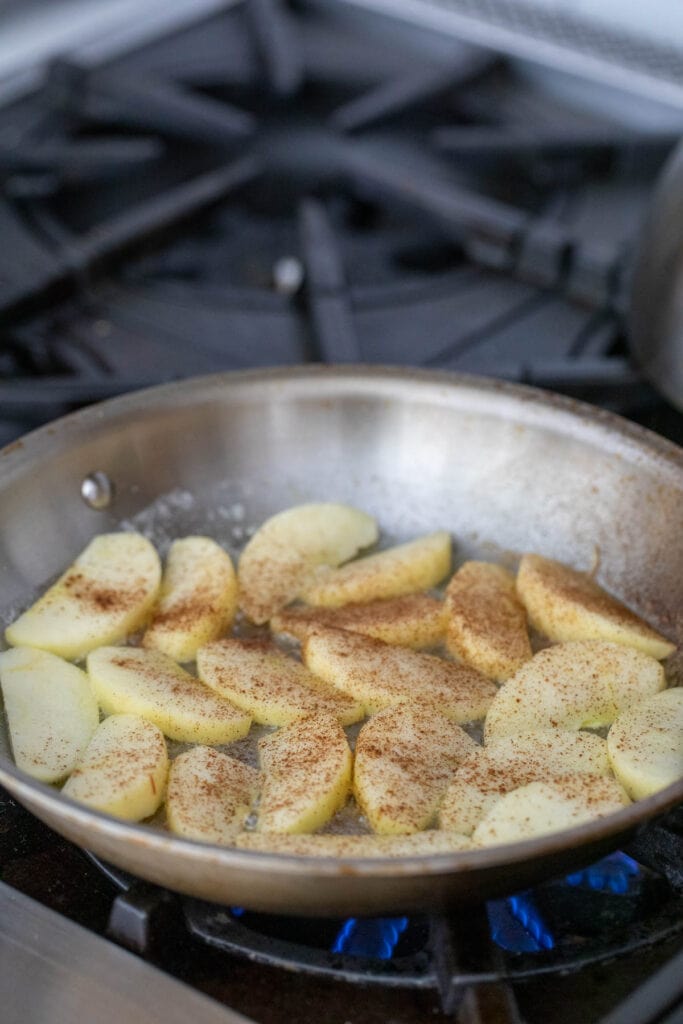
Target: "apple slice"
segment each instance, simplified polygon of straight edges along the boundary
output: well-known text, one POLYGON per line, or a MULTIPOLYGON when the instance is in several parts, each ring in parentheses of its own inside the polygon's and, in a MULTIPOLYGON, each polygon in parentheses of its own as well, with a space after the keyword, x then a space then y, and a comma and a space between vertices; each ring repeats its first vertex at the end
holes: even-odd
POLYGON ((317 606, 336 607, 353 602, 366 602, 414 593, 437 585, 449 574, 451 566, 451 537, 446 531, 440 531, 353 562, 321 576, 319 580, 302 592, 304 602, 317 606))
POLYGON ((308 607, 293 607, 282 611, 271 619, 270 626, 274 633, 284 633, 303 641, 310 632, 322 626, 348 630, 378 639, 390 644, 416 648, 426 647, 438 644, 445 632, 445 611, 443 602, 427 594, 412 594, 399 597, 374 601, 364 604, 349 604, 337 609, 308 607))
POLYGON ((364 704, 368 714, 408 701, 416 701, 433 707, 454 722, 463 723, 483 718, 496 693, 496 685, 473 669, 423 653, 391 646, 381 641, 344 630, 320 628, 305 639, 302 649, 304 662, 312 672, 364 704))
POLYGON ((433 823, 442 797, 458 766, 466 755, 476 748, 475 742, 459 727, 431 709, 411 704, 405 704, 380 712, 362 727, 356 742, 353 786, 356 799, 374 831, 381 834, 410 834, 427 828, 433 823))
POLYGON ((87 660, 87 670, 98 701, 106 714, 128 713, 145 717, 159 727, 166 736, 179 741, 213 744, 228 743, 243 737, 249 732, 251 717, 226 699, 218 696, 161 652, 136 648, 104 647, 90 653, 87 660))
POLYGON ((221 636, 232 623, 237 609, 237 578, 229 555, 214 541, 205 537, 194 536, 175 541, 170 547, 162 580, 160 596, 150 624, 143 638, 143 646, 161 651, 180 663, 193 661, 199 647, 221 636))
POLYGON ((54 655, 34 648, 17 647, 0 654, 0 680, 14 759, 20 769, 43 782, 52 783, 60 781, 71 772, 86 748, 99 723, 98 705, 85 672, 54 655))
POLYGON ((661 692, 637 705, 630 707, 618 717, 611 727, 607 739, 608 752, 614 773, 633 799, 642 799, 664 788, 683 777, 683 687, 675 687, 661 692))
POLYGON ((63 788, 64 795, 98 810, 126 820, 137 821, 153 815, 163 801, 168 771, 168 759, 165 741, 161 731, 149 721, 134 715, 113 715, 102 722, 93 736, 79 763, 63 788))
POLYGON ((261 832, 289 833, 312 832, 327 822, 345 803, 349 795, 352 769, 352 756, 343 730, 334 716, 321 712, 296 721, 259 741, 259 755, 264 777, 259 814, 258 827, 261 832))
POLYGON ((548 781, 557 776, 580 772, 600 777, 611 775, 606 741, 591 733, 566 731, 554 729, 499 738, 494 744, 469 754, 459 767, 444 796, 439 812, 440 826, 469 836, 485 815, 503 794, 535 781, 548 781))
POLYGON ((171 765, 166 801, 167 825, 172 832, 194 840, 218 844, 229 844, 243 826, 259 788, 259 771, 210 747, 198 746, 178 756, 171 765))
POLYGON ((375 520, 362 511, 344 505, 328 503, 312 503, 287 509, 270 518, 258 529, 245 548, 239 560, 238 573, 241 608, 252 621, 259 624, 265 623, 281 608, 296 598, 313 583, 321 566, 337 566, 353 557, 358 551, 377 542, 378 532, 375 520))
POLYGON ((420 856, 450 853, 473 849, 472 840, 456 833, 438 830, 431 830, 408 835, 349 835, 333 834, 291 835, 251 832, 240 832, 234 842, 235 847, 268 853, 307 856, 345 858, 387 858, 420 856))
POLYGON ((124 532, 101 535, 93 539, 71 566, 45 594, 6 629, 5 637, 10 645, 42 648, 67 659, 79 659, 96 647, 117 642, 143 625, 154 604, 160 585, 161 569, 159 558, 153 546, 140 534, 124 532))
POLYGON ((617 781, 612 778, 584 774, 569 775, 544 782, 537 781, 508 793, 500 798, 488 812, 472 834, 476 846, 488 846, 515 842, 575 827, 586 822, 617 812, 630 803, 629 798, 617 781))
POLYGON ((517 591, 527 610, 530 620, 534 627, 551 640, 558 641, 601 639, 632 647, 658 659, 664 659, 674 652, 675 646, 624 605, 596 584, 589 575, 577 571, 561 563, 533 554, 525 554, 521 561, 517 579, 517 591))
POLYGON ((611 775, 611 769, 605 740, 594 733, 553 728, 492 737, 481 753, 486 754, 492 764, 506 765, 516 771, 529 770, 557 775, 585 772, 590 774, 611 775))
POLYGON ((488 710, 485 726, 485 739, 487 743, 500 736, 549 728, 575 729, 608 725, 625 709, 663 689, 666 684, 663 668, 655 659, 637 650, 605 641, 593 640, 560 644, 540 651, 500 688, 488 710))
POLYGON ((514 577, 500 566, 491 563, 470 561, 460 567, 448 585, 445 598, 447 627, 446 632, 447 647, 454 655, 496 681, 504 681, 533 656, 527 630, 525 609, 516 595, 514 577))
POLYGON ((200 679, 215 692, 249 713, 258 724, 276 726, 286 725, 294 720, 319 711, 326 711, 334 715, 342 725, 349 725, 366 717, 363 705, 312 674, 305 666, 285 655, 270 643, 257 640, 227 639, 212 643, 199 650, 197 657, 197 669, 200 679))

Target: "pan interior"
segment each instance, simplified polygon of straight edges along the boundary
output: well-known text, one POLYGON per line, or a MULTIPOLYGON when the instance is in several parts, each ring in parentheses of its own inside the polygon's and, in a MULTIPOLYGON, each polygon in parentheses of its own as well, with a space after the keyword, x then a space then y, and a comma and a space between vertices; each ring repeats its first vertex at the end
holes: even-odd
MULTIPOLYGON (((356 505, 378 518, 383 546, 440 528, 451 532, 454 542, 454 565, 474 556, 514 567, 521 552, 535 551, 585 569, 598 565, 598 580, 675 639, 682 639, 683 557, 679 539, 683 532, 683 473, 662 457, 596 421, 568 413, 562 404, 529 400, 529 395, 462 382, 424 380, 398 375, 357 376, 350 374, 335 377, 310 375, 213 379, 109 403, 27 440, 22 451, 10 453, 8 473, 0 473, 0 612, 4 624, 30 603, 96 533, 119 528, 140 529, 163 553, 173 539, 191 534, 211 535, 235 557, 256 527, 275 511, 307 501, 338 501, 356 505), (116 493, 110 508, 98 512, 87 507, 79 496, 82 479, 96 469, 108 473, 116 493)), ((0 725, 0 757, 11 759, 5 720, 0 725)), ((254 758, 254 737, 239 752, 247 761, 254 758)), ((355 822, 342 820, 342 826, 355 830, 355 822)))

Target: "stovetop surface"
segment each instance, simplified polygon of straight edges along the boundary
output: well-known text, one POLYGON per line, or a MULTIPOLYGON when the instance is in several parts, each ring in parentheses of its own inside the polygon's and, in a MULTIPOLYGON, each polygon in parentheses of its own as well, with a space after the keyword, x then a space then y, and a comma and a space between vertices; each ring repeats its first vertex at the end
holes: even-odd
MULTIPOLYGON (((541 908, 541 928, 565 919, 564 940, 576 941, 578 934, 600 936, 601 923, 611 922, 612 942, 616 926, 624 931, 618 944, 633 948, 617 958, 604 949, 599 960, 578 969, 545 974, 543 955, 535 966, 541 972, 508 985, 497 980, 453 991, 427 983, 422 987, 380 986, 371 980, 359 985, 342 980, 343 970, 382 972, 388 961, 349 955, 328 958, 337 964, 338 981, 327 973, 311 974, 305 959, 287 969, 254 956, 254 945, 245 956, 224 951, 219 942, 202 939, 202 928, 233 942, 232 930, 247 916, 252 935, 287 935, 287 943, 313 949, 319 935, 333 936, 349 931, 348 922, 269 918, 179 898, 94 861, 52 832, 6 795, 0 797, 0 876, 3 881, 100 935, 108 936, 194 987, 263 1024, 278 1024, 295 1013, 296 1021, 330 1024, 386 1024, 416 1024, 428 1019, 437 1023, 455 1019, 448 998, 465 996, 459 1010, 463 1024, 481 1020, 489 1024, 534 1024, 551 1020, 556 1024, 594 1024, 680 948, 683 879, 676 875, 676 891, 666 889, 661 874, 646 868, 645 884, 622 891, 614 858, 602 863, 602 879, 612 875, 613 890, 573 875, 573 886, 583 886, 584 907, 567 900, 567 883, 551 883, 521 897, 527 908, 541 908), (658 941, 639 944, 634 939, 639 923, 650 917, 663 934, 658 941), (551 904, 564 891, 565 905, 551 904)), ((457 934, 460 974, 516 973, 529 968, 538 928, 532 920, 523 927, 509 915, 497 918, 497 943, 489 943, 481 934, 481 916, 474 907, 427 923, 417 919, 407 927, 419 933, 407 944, 400 938, 395 952, 405 963, 422 928, 436 928, 443 942, 445 928, 457 934), (489 962, 484 964, 479 946, 486 947, 489 962), (500 953, 505 944, 516 952, 500 953)), ((678 813, 671 822, 680 843, 683 821, 678 813)), ((499 908, 509 900, 489 903, 488 923, 499 908)), ((357 918, 360 928, 378 924, 357 918)))
MULTIPOLYGON (((574 106, 518 65, 494 53, 352 13, 335 5, 248 0, 199 18, 196 23, 108 60, 67 53, 47 68, 42 85, 0 112, 0 443, 83 404, 148 384, 205 372, 306 362, 383 363, 481 373, 548 387, 608 407, 682 443, 683 418, 650 388, 630 362, 627 339, 629 270, 639 219, 676 134, 574 106)), ((0 878, 87 927, 131 946, 162 967, 264 1024, 286 1020, 363 1024, 453 1020, 446 982, 421 989, 356 985, 262 962, 260 935, 316 946, 308 927, 197 907, 108 876, 6 797, 0 803, 0 878), (227 914, 229 936, 246 935, 248 954, 235 957, 213 933, 216 914, 227 914)), ((536 975, 509 987, 484 983, 461 1007, 461 1021, 593 1024, 680 947, 681 861, 671 854, 683 833, 679 819, 664 837, 647 831, 640 882, 602 896, 584 880, 531 900, 545 925, 565 914, 563 942, 596 946, 587 921, 598 908, 627 939, 574 972, 536 975), (652 922, 652 941, 630 942, 652 922), (571 901, 583 885, 584 910, 571 901)), ((477 914, 483 950, 500 965, 552 962, 553 950, 529 950, 542 934, 524 896, 514 912, 502 905, 495 926, 481 907, 477 914), (492 926, 503 942, 517 942, 516 952, 491 940, 492 926)), ((420 956, 440 937, 462 952, 464 940, 456 918, 403 925, 397 950, 420 956)), ((356 941, 355 929, 334 921, 327 926, 336 944, 343 929, 356 941)), ((318 963, 336 957, 316 939, 318 963)))
POLYGON ((385 19, 354 16, 345 6, 253 0, 231 5, 187 28, 103 63, 67 54, 47 67, 42 87, 3 109, 0 172, 0 436, 6 440, 77 405, 149 383, 217 370, 318 361, 412 365, 497 375, 579 395, 674 434, 680 427, 629 363, 626 337, 629 263, 637 227, 656 176, 677 135, 673 131, 617 121, 565 102, 516 65, 489 51, 396 26, 385 19))

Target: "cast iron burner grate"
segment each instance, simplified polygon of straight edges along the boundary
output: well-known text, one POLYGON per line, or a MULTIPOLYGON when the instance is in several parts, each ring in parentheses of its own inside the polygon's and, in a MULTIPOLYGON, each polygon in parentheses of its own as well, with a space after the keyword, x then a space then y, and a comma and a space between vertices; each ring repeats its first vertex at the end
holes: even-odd
POLYGON ((63 57, 53 62, 40 89, 1 111, 0 210, 0 401, 6 437, 88 402, 160 380, 219 370, 310 361, 404 364, 494 374, 572 393, 635 416, 651 407, 654 396, 628 365, 621 312, 630 244, 653 180, 673 141, 668 134, 643 134, 562 104, 494 53, 368 20, 358 23, 343 6, 245 0, 183 30, 108 62, 63 57))
POLYGON ((144 953, 152 942, 161 916, 168 930, 169 901, 178 901, 177 919, 192 937, 222 952, 246 958, 257 963, 358 984, 438 991, 445 1013, 454 1013, 468 988, 494 984, 509 988, 511 983, 544 975, 565 975, 648 948, 676 935, 683 927, 683 859, 681 855, 683 808, 643 829, 624 853, 617 853, 585 870, 505 899, 470 907, 462 914, 366 919, 307 919, 252 913, 241 908, 227 908, 186 897, 177 898, 89 856, 120 890, 109 915, 108 934, 122 944, 144 953))

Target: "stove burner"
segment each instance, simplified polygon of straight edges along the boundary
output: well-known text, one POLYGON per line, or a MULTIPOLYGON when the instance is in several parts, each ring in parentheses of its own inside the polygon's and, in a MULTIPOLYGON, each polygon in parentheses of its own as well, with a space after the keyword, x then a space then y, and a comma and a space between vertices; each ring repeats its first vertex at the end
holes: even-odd
MULTIPOLYGON (((433 989, 439 992, 445 1012, 452 1013, 466 987, 505 984, 550 975, 557 977, 649 948, 680 933, 683 923, 683 877, 681 873, 680 838, 681 808, 641 832, 628 851, 615 853, 588 868, 531 890, 447 915, 388 918, 303 919, 255 913, 241 908, 224 908, 186 897, 176 898, 178 924, 194 938, 220 952, 248 958, 252 962, 350 982, 416 990, 433 989)), ((168 935, 169 894, 90 857, 119 889, 109 920, 109 936, 143 952, 159 930, 168 935)))
POLYGON ((621 894, 628 891, 634 879, 638 875, 640 870, 635 860, 624 853, 618 852, 605 858, 593 866, 567 876, 566 880, 569 885, 578 886, 586 885, 593 890, 608 891, 621 894))
POLYGON ((526 894, 519 894, 502 901, 491 901, 487 907, 487 912, 492 938, 501 948, 514 953, 534 953, 546 949, 551 949, 556 945, 552 935, 545 925, 542 918, 531 897, 526 894))
MULTIPOLYGON (((503 949, 513 953, 534 953, 555 948, 555 940, 535 902, 533 893, 521 893, 502 900, 490 901, 486 908, 492 940, 503 949)), ((331 946, 331 952, 383 960, 392 959, 401 936, 409 926, 409 917, 393 918, 349 918, 344 922, 331 946)), ((617 852, 583 870, 565 877, 565 884, 574 887, 586 886, 595 891, 624 894, 633 889, 641 870, 637 863, 625 853, 617 852)), ((231 908, 232 915, 241 918, 245 912, 242 908, 231 908)))
POLYGON ((55 60, 41 89, 2 111, 4 130, 0 159, 0 409, 0 437, 7 437, 84 403, 165 379, 234 368, 318 361, 423 365, 520 379, 610 405, 631 416, 649 416, 655 398, 628 365, 621 313, 626 256, 652 181, 672 142, 671 134, 642 134, 561 104, 497 55, 443 39, 430 48, 413 32, 374 35, 337 5, 248 0, 223 10, 171 37, 100 65, 55 60))
POLYGON ((400 937, 409 925, 409 917, 361 919, 349 918, 341 928, 331 948, 332 952, 384 960, 391 959, 394 953, 400 937))

